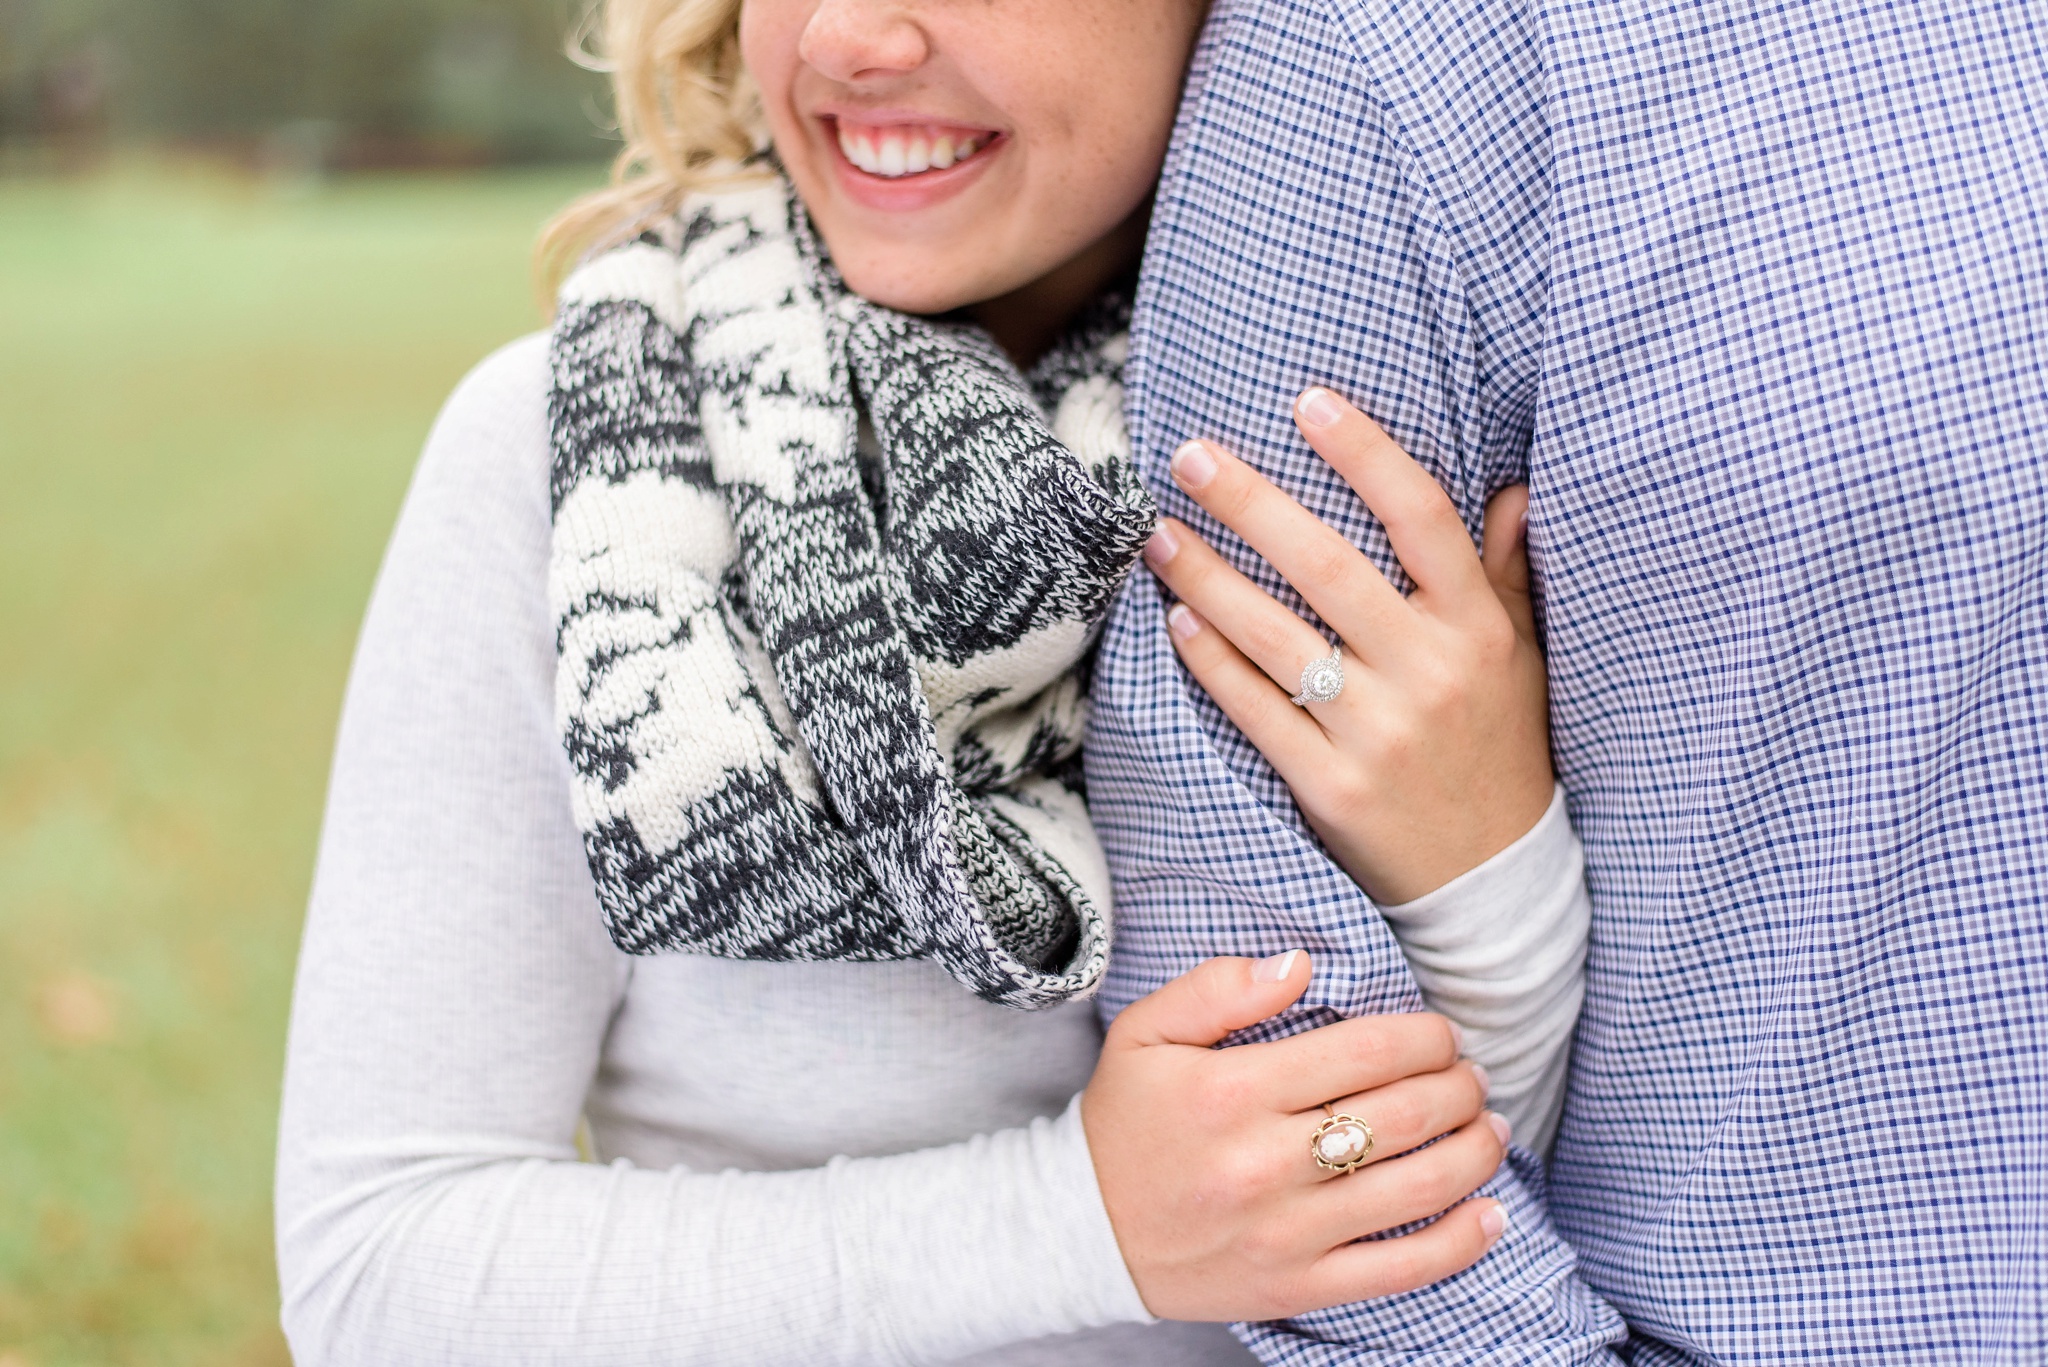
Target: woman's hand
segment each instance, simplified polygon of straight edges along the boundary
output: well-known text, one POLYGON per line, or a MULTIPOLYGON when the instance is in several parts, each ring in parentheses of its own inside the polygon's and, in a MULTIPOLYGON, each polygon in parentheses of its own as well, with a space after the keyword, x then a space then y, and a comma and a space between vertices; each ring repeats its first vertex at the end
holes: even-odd
POLYGON ((1148 1310, 1161 1318, 1228 1321, 1278 1318, 1431 1284, 1476 1262, 1505 1229, 1505 1214, 1497 1200, 1461 1202, 1496 1171, 1509 1137, 1507 1121, 1483 1110, 1486 1080, 1477 1066, 1460 1060, 1456 1027, 1440 1016, 1422 1013, 1348 1020, 1273 1042, 1214 1049, 1224 1036, 1276 1013, 1300 997, 1310 979, 1307 955, 1294 951, 1265 960, 1213 958, 1125 1009, 1110 1027, 1096 1072, 1082 1098, 1082 1116, 1105 1205, 1126 1263, 1148 1310), (1367 1166, 1342 1176, 1317 1166, 1309 1149, 1327 1102, 1371 1126, 1374 1139, 1367 1166), (1353 1242, 1456 1206, 1426 1229, 1385 1241, 1353 1242), (1407 1152, 1443 1134, 1443 1142, 1407 1152))
POLYGON ((1488 507, 1480 555, 1442 488, 1369 418, 1326 389, 1314 388, 1297 401, 1295 420, 1312 447, 1346 480, 1381 522, 1415 590, 1405 598, 1362 553, 1254 470, 1209 442, 1188 442, 1172 458, 1174 478, 1202 507, 1246 539, 1341 637, 1345 686, 1335 701, 1292 704, 1305 665, 1331 651, 1321 634, 1234 569, 1182 522, 1163 520, 1145 554, 1149 565, 1180 601, 1168 613, 1172 635, 1187 669, 1289 784, 1304 815, 1340 865, 1375 899, 1390 906, 1417 898, 1484 862, 1534 827, 1553 798, 1544 668, 1535 640, 1522 526, 1528 497, 1520 485, 1500 492, 1488 507))

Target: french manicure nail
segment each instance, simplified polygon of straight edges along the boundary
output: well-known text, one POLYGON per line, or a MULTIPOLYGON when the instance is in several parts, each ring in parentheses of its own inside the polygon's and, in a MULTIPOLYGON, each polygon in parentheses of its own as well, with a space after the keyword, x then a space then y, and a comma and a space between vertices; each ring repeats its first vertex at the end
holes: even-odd
POLYGON ((1507 1217, 1504 1207, 1494 1202, 1489 1208, 1482 1211, 1479 1216, 1480 1227, 1490 1240, 1497 1240, 1504 1232, 1507 1226, 1507 1217))
POLYGON ((1217 471, 1216 461, 1206 444, 1200 441, 1189 441, 1180 446, 1175 452, 1170 462, 1173 475, 1180 484, 1192 490, 1199 490, 1213 479, 1217 471))
POLYGON ((1164 566, 1176 556, 1180 547, 1176 536, 1168 525, 1161 523, 1155 528, 1144 549, 1144 557, 1148 564, 1155 566, 1164 566))
POLYGON ((1252 976, 1255 982, 1266 983, 1275 983, 1287 980, 1301 955, 1300 950, 1291 950, 1260 960, 1254 967, 1252 976))
POLYGON ((1177 639, 1186 640, 1199 631, 1201 627, 1200 621, 1194 612, 1185 605, 1177 603, 1168 610, 1167 618, 1170 631, 1177 639))
POLYGON ((1483 1066, 1475 1062, 1469 1065, 1482 1090, 1482 1095, 1488 1094, 1490 1090, 1490 1076, 1483 1066))
POLYGON ((1343 407, 1335 395, 1329 390, 1319 387, 1314 387, 1304 392, 1298 402, 1298 411, 1303 421, 1310 427, 1322 428, 1335 424, 1343 415, 1343 407))
POLYGON ((1510 1124, 1505 1117, 1496 1112, 1488 1112, 1486 1116, 1487 1121, 1500 1142, 1504 1146, 1510 1142, 1512 1131, 1510 1124))

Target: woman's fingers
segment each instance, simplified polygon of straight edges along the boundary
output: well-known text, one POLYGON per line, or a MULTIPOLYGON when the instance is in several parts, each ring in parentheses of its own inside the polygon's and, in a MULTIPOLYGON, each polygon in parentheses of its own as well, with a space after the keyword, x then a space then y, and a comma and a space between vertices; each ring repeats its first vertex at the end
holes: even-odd
POLYGON ((1392 1239, 1346 1244, 1331 1250, 1303 1278, 1300 1310, 1403 1293, 1436 1283, 1475 1264, 1498 1240, 1508 1224, 1504 1207, 1490 1197, 1463 1202, 1422 1230, 1392 1239))
POLYGON ((1506 1145, 1489 1117, 1476 1119, 1432 1145, 1326 1181, 1303 1193, 1296 1205, 1296 1217, 1320 1245, 1330 1249, 1438 1214, 1470 1195, 1494 1175, 1506 1153, 1506 1145))
POLYGON ((1529 496, 1525 485, 1511 485, 1499 490, 1488 502, 1482 536, 1481 565, 1488 581, 1515 626, 1518 635, 1533 645, 1535 636, 1526 531, 1529 496))
POLYGON ((1232 1032, 1270 1017, 1295 1002, 1307 987, 1312 966, 1306 953, 1295 949, 1260 960, 1223 956, 1207 960, 1122 1010, 1112 1025, 1106 1046, 1124 1049, 1164 1045, 1185 1045, 1207 1049, 1232 1032))
MULTIPOLYGON (((1462 1061, 1442 1071, 1405 1078, 1376 1089, 1329 1102, 1332 1113, 1353 1116, 1371 1129, 1374 1142, 1364 1161, 1368 1165, 1385 1161, 1472 1123, 1484 1113, 1488 1082, 1482 1068, 1462 1061)), ((1304 1113, 1298 1118, 1319 1125, 1325 1113, 1319 1108, 1304 1113)), ((1501 1119, 1498 1126, 1504 1137, 1507 1122, 1501 1119)))
MULTIPOLYGON (((1177 450, 1170 465, 1175 479, 1203 508, 1245 539, 1344 639, 1364 650, 1387 634, 1398 631, 1408 612, 1400 594, 1368 559, 1337 532, 1248 465, 1210 442, 1190 441, 1177 450)), ((1182 529, 1183 540, 1197 539, 1182 529)))
POLYGON ((1303 392, 1295 406, 1297 424, 1312 447, 1345 479, 1383 525, 1401 565, 1422 594, 1458 603, 1486 590, 1486 582, 1469 535, 1447 495, 1435 480, 1369 417, 1327 388, 1315 387, 1303 392))
MULTIPOLYGON (((1397 1250, 1370 1265, 1322 1264, 1336 1243, 1444 1210, 1483 1182, 1499 1161, 1500 1141, 1483 1122, 1452 1131, 1438 1142, 1334 1180, 1320 1181, 1306 1146, 1316 1123, 1271 1104, 1276 1082, 1320 1055, 1285 1041, 1220 1050, 1208 1047, 1228 1032, 1297 1001, 1310 979, 1307 954, 1291 950, 1263 960, 1211 959, 1126 1009, 1112 1024, 1080 1110, 1103 1203, 1128 1268, 1147 1309, 1164 1318, 1262 1320, 1357 1298, 1348 1283, 1336 1292, 1308 1293, 1310 1278, 1394 1281, 1423 1269, 1457 1270, 1456 1251, 1441 1235, 1397 1250), (1161 1135, 1172 1137, 1173 1162, 1160 1161, 1161 1135)), ((1348 1060, 1339 1071, 1379 1078, 1383 1089, 1420 1072, 1443 1072, 1456 1048, 1451 1026, 1440 1017, 1415 1014, 1325 1027, 1308 1035, 1336 1038, 1348 1060)), ((1398 1145, 1436 1116, 1455 1113, 1460 1077, 1469 1107, 1479 1087, 1467 1066, 1458 1076, 1362 1097, 1398 1145)), ((1352 1088, 1338 1081, 1325 1094, 1342 1097, 1352 1088)))
POLYGON ((1529 590, 1529 574, 1526 553, 1526 525, 1529 497, 1527 486, 1518 484, 1502 487, 1488 501, 1482 535, 1481 563, 1487 578, 1497 592, 1515 592, 1526 596, 1529 590))
POLYGON ((1279 692, 1270 676, 1245 657, 1225 636, 1182 602, 1168 610, 1168 625, 1181 658, 1197 682, 1207 691, 1233 723, 1265 755, 1285 781, 1328 759, 1328 739, 1312 716, 1279 692))
POLYGON ((1375 1089, 1415 1075, 1438 1073, 1454 1065, 1462 1043, 1455 1026, 1444 1017, 1427 1011, 1346 1019, 1279 1040, 1238 1046, 1227 1055, 1256 1076, 1270 1080, 1266 1096, 1275 1111, 1308 1112, 1328 1101, 1375 1089))
MULTIPOLYGON (((1259 668, 1273 683, 1289 690, 1309 661, 1328 655, 1331 649, 1321 634, 1227 563, 1191 529, 1173 519, 1162 519, 1145 549, 1146 563, 1175 596, 1199 615, 1200 622, 1170 622, 1185 659, 1202 623, 1215 627, 1241 655, 1259 668)), ((1215 659, 1213 648, 1203 661, 1215 659)))

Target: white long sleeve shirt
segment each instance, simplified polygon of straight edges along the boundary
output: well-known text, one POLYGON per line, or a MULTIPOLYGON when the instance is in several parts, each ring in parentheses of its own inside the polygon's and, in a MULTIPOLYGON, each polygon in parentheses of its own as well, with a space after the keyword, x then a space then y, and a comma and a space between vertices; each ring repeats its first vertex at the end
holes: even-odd
MULTIPOLYGON (((1123 1267, 1072 1100, 1090 1075, 1101 1036, 1089 1003, 1026 1014, 981 1003, 928 963, 750 963, 688 955, 626 956, 608 942, 569 807, 569 770, 551 722, 554 655, 545 591, 549 541, 546 339, 533 336, 489 358, 455 393, 430 439, 378 581, 348 688, 293 1012, 278 1165, 278 1238, 285 1327, 302 1367, 330 1364, 889 1364, 969 1362, 985 1367, 1243 1367, 1251 1359, 1222 1326, 1152 1322, 1123 1267), (579 1117, 601 1163, 578 1160, 579 1117)), ((1542 828, 1457 884, 1388 914, 1433 957, 1417 967, 1431 1000, 1468 1023, 1470 1050, 1493 1068, 1503 1109, 1531 1076, 1521 1128, 1554 1109, 1586 938, 1576 843, 1556 806, 1542 828)))

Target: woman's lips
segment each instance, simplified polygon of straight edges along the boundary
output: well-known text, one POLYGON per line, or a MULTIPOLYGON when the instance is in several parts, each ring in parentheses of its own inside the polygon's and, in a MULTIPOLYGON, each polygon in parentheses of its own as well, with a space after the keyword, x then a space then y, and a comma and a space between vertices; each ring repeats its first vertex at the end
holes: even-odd
POLYGON ((842 116, 826 116, 826 134, 837 154, 833 158, 841 185, 850 198, 870 208, 887 212, 904 212, 925 208, 951 197, 977 178, 1007 140, 995 130, 933 122, 866 122, 842 116))

